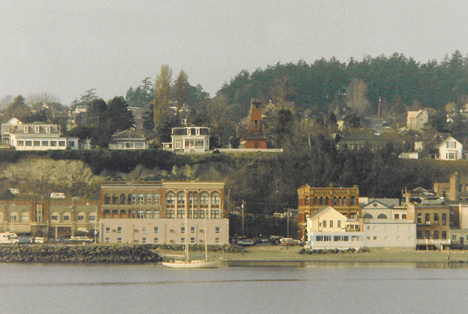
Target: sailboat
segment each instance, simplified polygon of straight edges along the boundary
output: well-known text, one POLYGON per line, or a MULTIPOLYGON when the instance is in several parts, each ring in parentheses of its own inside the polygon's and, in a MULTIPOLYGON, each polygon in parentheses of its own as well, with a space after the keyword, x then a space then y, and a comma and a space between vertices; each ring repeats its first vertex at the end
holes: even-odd
MULTIPOLYGON (((206 221, 206 213, 204 222, 205 226, 204 235, 205 233, 205 259, 193 259, 195 260, 190 259, 189 244, 188 238, 185 239, 185 259, 181 260, 173 260, 165 262, 161 262, 163 266, 173 268, 219 268, 221 260, 208 260, 207 238, 206 221)), ((188 207, 186 204, 185 223, 185 230, 187 235, 189 229, 188 226, 188 207)), ((187 193, 185 190, 186 200, 187 202, 187 193)), ((192 214, 193 212, 193 202, 192 200, 192 214)))

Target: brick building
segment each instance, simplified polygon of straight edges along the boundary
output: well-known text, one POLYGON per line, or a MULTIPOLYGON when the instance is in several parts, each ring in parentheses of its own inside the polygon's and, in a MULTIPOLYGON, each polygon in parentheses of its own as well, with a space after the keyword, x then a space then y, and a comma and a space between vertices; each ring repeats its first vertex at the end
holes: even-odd
POLYGON ((224 182, 201 182, 197 181, 177 182, 160 181, 162 182, 107 182, 101 185, 101 199, 103 212, 101 241, 111 243, 146 243, 179 244, 188 241, 192 243, 203 243, 206 234, 206 241, 210 244, 224 244, 229 242, 229 227, 228 220, 223 218, 224 214, 224 182), (185 226, 185 216, 188 212, 189 227, 185 226), (184 230, 187 230, 187 237, 184 230))
POLYGON ((332 183, 327 187, 311 187, 307 184, 298 188, 298 219, 300 238, 305 237, 305 230, 306 220, 308 216, 313 214, 325 206, 330 206, 337 210, 340 213, 350 219, 356 219, 361 218, 359 202, 359 189, 357 184, 350 188, 334 187, 332 183))
POLYGON ((49 238, 54 238, 76 236, 86 236, 93 237, 95 228, 97 229, 97 221, 102 215, 100 201, 80 200, 44 200, 40 201, 20 200, 0 200, 0 228, 1 232, 10 231, 19 234, 26 234, 34 236, 43 236, 49 238))

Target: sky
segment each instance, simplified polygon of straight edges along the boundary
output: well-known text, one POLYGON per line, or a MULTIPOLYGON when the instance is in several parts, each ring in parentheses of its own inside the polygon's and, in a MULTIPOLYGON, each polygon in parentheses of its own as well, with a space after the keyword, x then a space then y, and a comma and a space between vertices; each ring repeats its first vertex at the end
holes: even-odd
POLYGON ((8 95, 28 95, 47 92, 59 98, 65 106, 95 87, 97 96, 107 100, 117 96, 124 96, 130 87, 137 87, 148 76, 154 81, 163 63, 171 66, 174 81, 182 69, 187 73, 191 85, 200 85, 212 96, 242 70, 252 71, 279 63, 296 63, 301 60, 311 64, 317 59, 334 57, 345 63, 352 57, 360 61, 367 56, 390 55, 397 51, 422 63, 432 60, 442 61, 445 56, 458 50, 466 57, 468 53, 468 23, 467 19, 468 1, 412 0, 290 0, 286 1, 264 0, 247 1, 201 0, 139 0, 78 0, 0 0, 0 99, 8 95))

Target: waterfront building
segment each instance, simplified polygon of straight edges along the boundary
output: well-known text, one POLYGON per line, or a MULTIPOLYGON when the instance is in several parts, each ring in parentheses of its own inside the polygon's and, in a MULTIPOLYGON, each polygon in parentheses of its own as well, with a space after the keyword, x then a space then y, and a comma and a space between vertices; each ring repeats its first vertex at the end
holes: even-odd
POLYGON ((9 231, 22 235, 23 234, 52 238, 76 236, 83 236, 94 237, 94 230, 98 228, 98 223, 97 219, 102 216, 100 201, 80 200, 51 200, 32 201, 28 200, 0 200, 0 229, 2 232, 9 231))
POLYGON ((350 188, 334 187, 332 183, 327 187, 311 187, 307 184, 298 188, 298 219, 300 238, 305 237, 306 218, 325 206, 331 206, 349 219, 357 219, 361 217, 361 210, 359 204, 359 189, 357 184, 350 188))
POLYGON ((224 182, 201 182, 197 181, 177 182, 162 181, 160 182, 106 182, 101 185, 101 199, 103 212, 101 241, 111 243, 143 243, 180 244, 186 241, 197 243, 202 243, 206 231, 207 244, 224 244, 229 243, 229 220, 224 218, 224 182), (189 229, 184 225, 186 213, 188 213, 189 229), (206 228, 204 227, 206 219, 206 228))
POLYGON ((406 202, 407 210, 407 218, 414 221, 417 227, 416 235, 417 239, 417 246, 420 248, 426 248, 430 247, 443 250, 446 247, 450 246, 450 214, 451 212, 449 206, 445 205, 432 205, 416 204, 408 201, 406 202))
POLYGON ((330 206, 326 206, 312 214, 307 219, 307 234, 308 236, 307 247, 315 249, 344 249, 353 248, 357 249, 364 246, 364 234, 361 228, 361 221, 354 219, 350 219, 330 206))
POLYGON ((144 135, 140 132, 129 130, 125 130, 112 135, 112 140, 109 144, 109 150, 133 150, 148 149, 149 147, 148 143, 144 135))
POLYGON ((364 234, 364 246, 370 248, 409 248, 414 249, 416 246, 416 226, 415 221, 399 219, 398 220, 392 219, 365 219, 363 224, 364 234))
POLYGON ((447 202, 452 203, 468 203, 468 176, 465 174, 456 172, 451 174, 450 173, 449 182, 435 182, 433 187, 436 194, 440 197, 444 197, 447 202))

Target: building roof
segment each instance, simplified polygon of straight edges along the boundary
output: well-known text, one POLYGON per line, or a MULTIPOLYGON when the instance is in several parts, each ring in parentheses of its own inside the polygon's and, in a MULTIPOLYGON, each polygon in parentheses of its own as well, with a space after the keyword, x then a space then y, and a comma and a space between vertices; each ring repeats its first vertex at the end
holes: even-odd
POLYGON ((139 132, 132 131, 128 130, 123 130, 125 131, 122 131, 113 135, 112 134, 112 139, 115 140, 129 140, 127 139, 136 140, 146 140, 145 136, 139 132))

